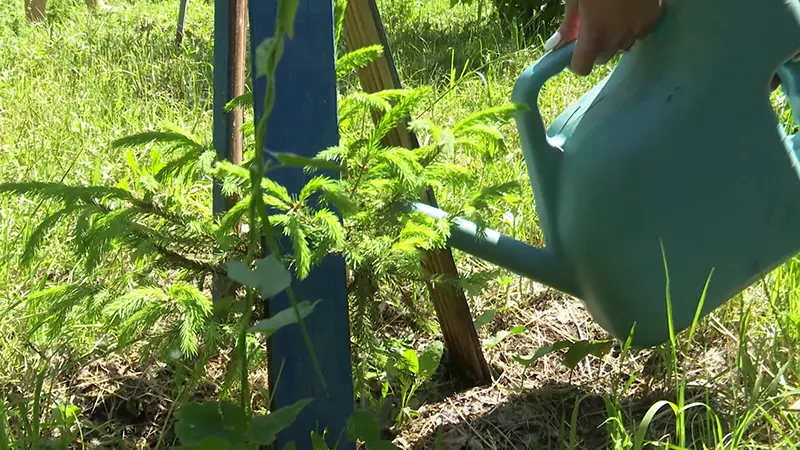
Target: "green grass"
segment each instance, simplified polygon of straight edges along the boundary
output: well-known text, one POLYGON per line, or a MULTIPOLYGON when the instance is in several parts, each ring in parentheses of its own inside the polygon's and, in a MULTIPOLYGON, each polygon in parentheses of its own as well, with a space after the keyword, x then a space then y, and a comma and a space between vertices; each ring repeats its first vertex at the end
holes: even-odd
MULTIPOLYGON (((420 389, 415 409, 425 402, 427 413, 396 430, 407 441, 428 449, 439 419, 447 420, 443 441, 455 446, 460 432, 503 449, 536 441, 541 448, 638 448, 644 439, 661 439, 673 448, 792 448, 800 439, 800 422, 787 408, 800 397, 796 390, 800 368, 796 352, 800 338, 800 261, 793 259, 754 287, 701 321, 690 343, 685 333, 677 335, 677 345, 601 358, 590 357, 570 371, 561 365, 557 354, 547 355, 527 369, 510 358, 565 338, 604 338, 574 302, 501 271, 485 289, 470 296, 473 312, 497 311, 493 321, 479 331, 483 339, 522 324, 526 330, 485 351, 488 359, 503 375, 487 394, 461 393, 445 396, 446 387, 429 384, 420 389), (670 408, 693 404, 692 408, 675 415, 670 408)), ((79 184, 106 183, 132 175, 124 152, 110 149, 111 140, 172 122, 210 140, 213 37, 213 6, 208 2, 190 3, 184 48, 178 52, 173 41, 178 2, 117 0, 111 14, 91 15, 80 1, 53 0, 47 27, 26 25, 20 0, 0 3, 0 178, 4 181, 60 181, 79 184)), ((127 410, 172 404, 177 389, 159 383, 180 378, 155 366, 142 370, 124 354, 103 355, 109 341, 90 321, 73 324, 61 339, 51 342, 28 334, 28 327, 40 312, 28 294, 51 283, 72 280, 74 267, 62 229, 48 236, 48 251, 38 255, 32 268, 22 268, 18 263, 26 236, 45 213, 47 206, 14 197, 0 198, 0 217, 4 225, 0 239, 0 367, 0 437, 5 433, 18 437, 60 428, 54 421, 21 422, 19 409, 50 411, 54 398, 76 396, 86 401, 87 394, 108 403, 110 397, 84 393, 89 380, 134 396, 99 414, 101 407, 81 415, 80 430, 95 447, 118 448, 155 443, 169 424, 165 413, 149 411, 140 417, 127 410), (167 399, 159 404, 145 399, 160 396, 167 399), (142 428, 140 420, 157 422, 142 428)), ((520 37, 472 5, 450 9, 446 0, 425 2, 381 0, 380 5, 401 77, 408 86, 432 85, 435 99, 423 115, 449 125, 480 109, 507 103, 517 74, 541 55, 541 38, 527 45, 520 37)), ((505 127, 507 148, 453 155, 453 160, 478 172, 484 185, 519 181, 524 189, 493 204, 489 226, 534 244, 541 242, 532 194, 513 125, 505 127)), ((539 99, 544 118, 552 118, 611 70, 611 65, 598 68, 584 79, 567 72, 551 79, 539 99)), ((451 185, 436 193, 444 207, 458 203, 467 190, 451 185)), ((436 335, 418 330, 396 337, 419 347, 436 335)), ((486 265, 456 251, 463 271, 488 271, 486 265)), ((783 119, 789 118, 778 94, 773 97, 783 119)), ((412 296, 425 298, 420 288, 412 296)))

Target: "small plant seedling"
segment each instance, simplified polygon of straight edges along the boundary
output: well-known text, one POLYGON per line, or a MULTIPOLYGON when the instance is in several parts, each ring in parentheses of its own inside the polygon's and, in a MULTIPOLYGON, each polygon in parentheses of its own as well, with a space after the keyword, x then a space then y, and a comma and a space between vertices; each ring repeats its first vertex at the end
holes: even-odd
POLYGON ((400 402, 400 409, 396 421, 400 426, 407 420, 417 416, 417 412, 411 408, 411 401, 418 388, 426 381, 430 379, 439 367, 444 349, 443 343, 439 341, 434 341, 427 346, 419 353, 410 348, 403 350, 397 357, 389 358, 387 371, 395 376, 399 382, 401 391, 400 402))

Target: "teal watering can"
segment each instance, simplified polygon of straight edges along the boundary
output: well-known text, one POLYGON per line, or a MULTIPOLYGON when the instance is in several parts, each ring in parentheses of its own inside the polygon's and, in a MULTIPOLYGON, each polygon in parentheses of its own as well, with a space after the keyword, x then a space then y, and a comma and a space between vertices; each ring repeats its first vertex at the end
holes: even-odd
MULTIPOLYGON (((480 230, 468 220, 454 219, 449 245, 582 300, 595 321, 617 339, 626 340, 635 324, 631 343, 640 348, 668 342, 667 288, 676 333, 690 327, 705 289, 701 318, 800 252, 800 172, 796 150, 800 148, 800 138, 786 135, 769 101, 769 82, 777 71, 796 119, 800 124, 800 65, 788 62, 800 48, 800 0, 664 0, 664 14, 648 36, 623 55, 611 74, 565 110, 546 130, 536 102, 544 83, 569 65, 574 43, 547 54, 525 70, 516 82, 511 101, 528 106, 515 118, 547 247, 535 248, 491 230, 480 230)), ((437 219, 449 217, 445 211, 418 203, 415 209, 437 219)))

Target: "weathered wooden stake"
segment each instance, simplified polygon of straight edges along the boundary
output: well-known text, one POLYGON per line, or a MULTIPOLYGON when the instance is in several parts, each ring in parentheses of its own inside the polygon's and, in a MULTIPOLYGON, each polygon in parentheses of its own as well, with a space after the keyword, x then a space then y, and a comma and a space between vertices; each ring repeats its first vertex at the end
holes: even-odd
MULTIPOLYGON (((231 79, 232 90, 231 94, 233 98, 243 95, 245 91, 245 72, 247 29, 247 0, 231 0, 230 4, 231 10, 230 16, 232 22, 231 27, 232 38, 231 43, 231 79)), ((231 113, 232 117, 230 149, 232 163, 238 165, 242 164, 243 154, 243 136, 241 129, 243 122, 243 108, 235 108, 231 113)))
MULTIPOLYGON (((451 285, 433 282, 428 284, 428 289, 441 326, 448 351, 457 366, 473 385, 491 384, 491 375, 483 353, 464 292, 451 285)), ((375 0, 348 0, 344 24, 344 36, 348 46, 352 50, 378 44, 383 45, 384 55, 358 72, 362 88, 368 92, 375 92, 386 89, 396 89, 402 87, 375 0)), ((455 279, 459 276, 451 250, 446 248, 436 251, 428 252, 425 256, 424 265, 430 273, 455 279)), ((407 127, 406 122, 401 122, 384 138, 384 145, 411 148, 420 147, 417 138, 407 127)), ((432 188, 428 187, 422 195, 422 202, 434 206, 438 205, 432 188)))

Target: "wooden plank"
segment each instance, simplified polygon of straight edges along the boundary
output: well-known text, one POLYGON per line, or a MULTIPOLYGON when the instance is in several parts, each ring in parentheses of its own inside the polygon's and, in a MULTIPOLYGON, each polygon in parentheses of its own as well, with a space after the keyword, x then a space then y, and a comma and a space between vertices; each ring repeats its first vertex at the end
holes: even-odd
MULTIPOLYGON (((302 399, 314 398, 313 402, 304 408, 292 425, 279 434, 275 448, 283 449, 288 442, 294 441, 298 450, 311 450, 310 431, 328 429, 328 445, 332 448, 352 450, 356 444, 346 441, 346 422, 355 407, 351 367, 349 322, 344 259, 338 255, 330 255, 302 282, 295 280, 292 285, 297 300, 320 301, 312 314, 304 320, 323 374, 325 385, 320 382, 298 326, 285 327, 272 336, 269 347, 269 374, 275 408, 286 406, 302 399)), ((268 120, 264 149, 279 152, 291 152, 308 157, 339 143, 338 114, 334 54, 333 5, 330 0, 299 0, 292 39, 285 39, 285 50, 277 68, 274 108, 268 120)), ((255 61, 255 49, 263 41, 274 36, 277 0, 249 0, 251 48, 251 61, 255 61)), ((290 194, 296 194, 311 177, 301 169, 282 169, 270 172, 270 178, 286 187, 290 194)), ((262 77, 253 79, 253 89, 256 121, 263 115, 266 80, 262 77)), ((285 292, 269 300, 268 309, 273 313, 291 307, 285 292)), ((284 252, 292 253, 291 243, 287 240, 280 243, 284 252)), ((332 171, 319 171, 332 178, 340 175, 332 171)))
MULTIPOLYGON (((474 385, 487 384, 491 383, 491 375, 483 353, 464 292, 452 286, 434 282, 427 285, 442 331, 449 354, 465 380, 474 385)), ((383 45, 384 55, 357 73, 363 89, 368 92, 376 92, 381 90, 401 88, 402 84, 392 56, 389 44, 375 0, 349 0, 345 13, 344 36, 348 47, 352 50, 378 44, 383 45)), ((433 274, 454 278, 458 277, 458 272, 451 250, 447 248, 425 254, 424 264, 427 270, 433 274)), ((417 148, 419 144, 415 134, 408 130, 406 122, 401 122, 384 138, 384 145, 417 148)), ((428 187, 422 195, 422 202, 434 206, 438 206, 432 187, 428 187)))

